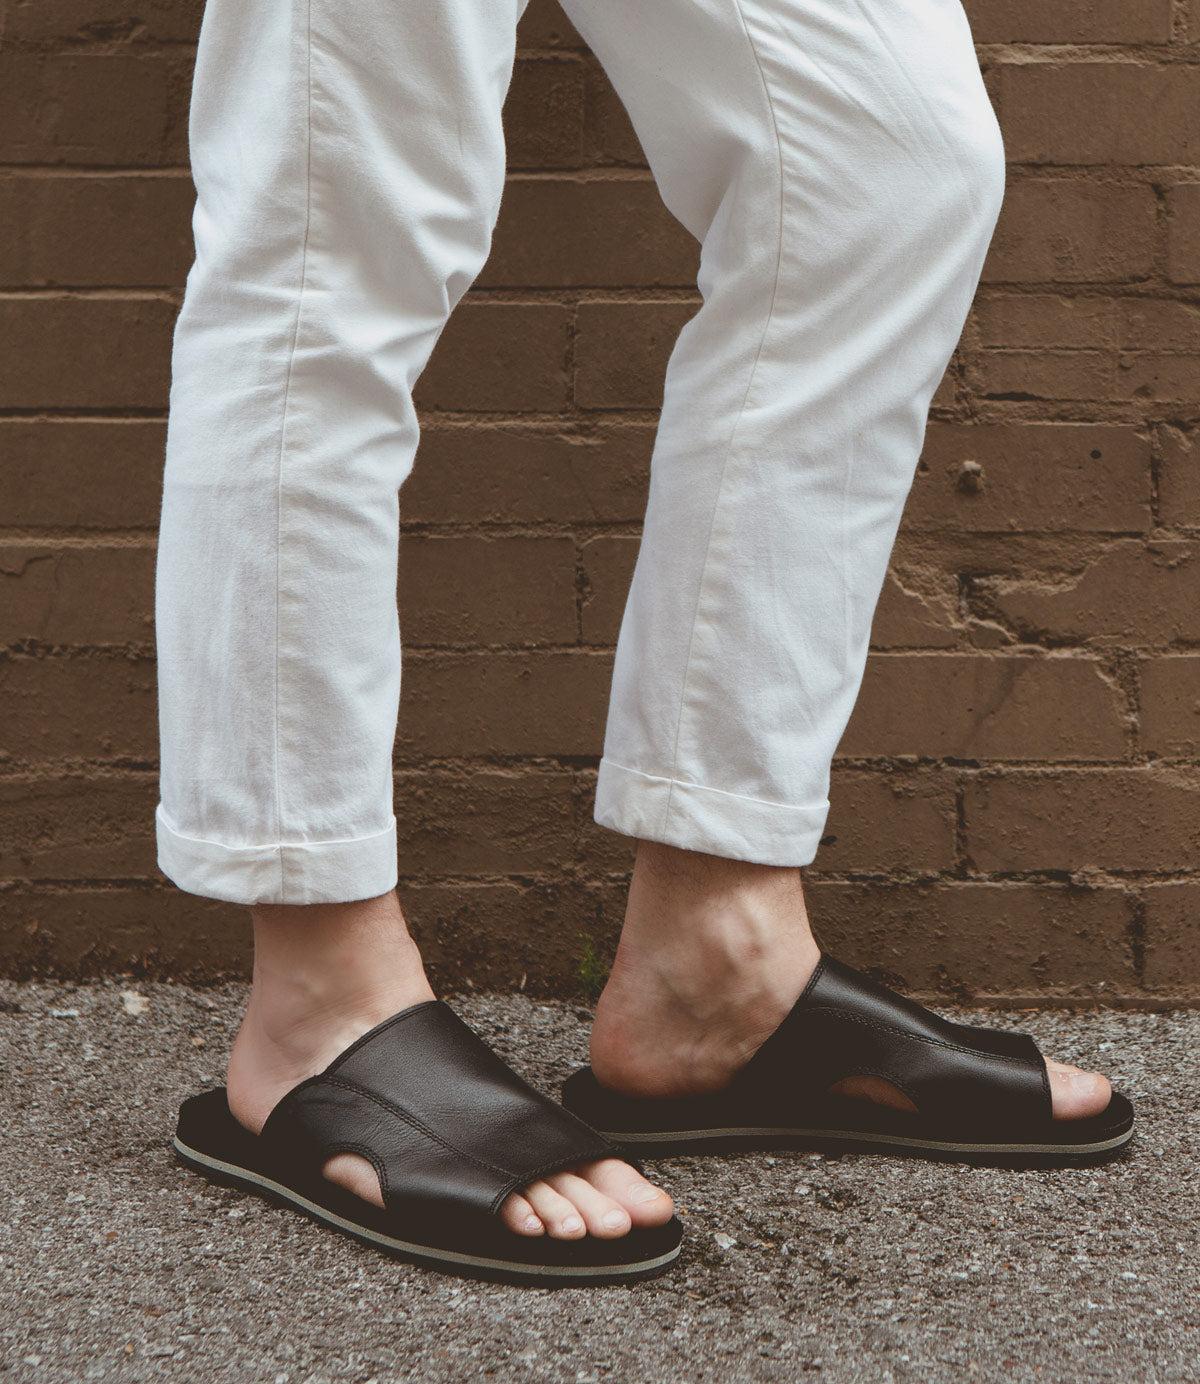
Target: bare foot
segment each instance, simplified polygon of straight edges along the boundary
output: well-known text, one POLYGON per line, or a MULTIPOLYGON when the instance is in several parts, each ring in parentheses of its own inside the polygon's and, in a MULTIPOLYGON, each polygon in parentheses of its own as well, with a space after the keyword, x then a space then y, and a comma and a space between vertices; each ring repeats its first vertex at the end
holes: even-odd
MULTIPOLYGON (((408 932, 395 892, 369 901, 330 905, 256 907, 254 983, 246 1014, 233 1046, 226 1075, 230 1113, 256 1135, 276 1102, 299 1082, 320 1071, 359 1036, 403 1008, 434 998, 417 949, 408 932)), ((674 1211, 670 1196, 619 1159, 587 1163, 536 1182, 509 1197, 500 1212, 504 1224, 515 1233, 576 1240, 588 1234, 615 1239, 634 1227, 664 1224, 674 1211)), ((340 1154, 326 1161, 324 1176, 378 1206, 384 1205, 376 1173, 370 1162, 354 1154, 340 1154)))
MULTIPOLYGON (((767 867, 640 841, 624 928, 612 972, 597 1005, 591 1041, 591 1065, 600 1084, 629 1095, 672 1096, 719 1090, 730 1081, 790 1011, 813 973, 820 953, 810 931, 799 870, 767 867)), ((1054 1118, 1075 1119, 1097 1114, 1107 1107, 1112 1089, 1104 1076, 1048 1061, 1054 1118)), ((912 1101, 880 1078, 856 1076, 837 1083, 835 1091, 912 1111, 912 1101)))

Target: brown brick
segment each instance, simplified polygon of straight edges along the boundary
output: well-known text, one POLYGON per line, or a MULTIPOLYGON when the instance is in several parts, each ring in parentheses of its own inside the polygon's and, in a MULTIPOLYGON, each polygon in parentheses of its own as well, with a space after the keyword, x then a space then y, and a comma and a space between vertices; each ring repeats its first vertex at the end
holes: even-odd
POLYGON ((573 855, 575 835, 574 784, 570 771, 522 767, 510 770, 416 770, 396 775, 396 802, 401 870, 407 878, 461 875, 525 875, 536 872, 558 874, 573 855))
POLYGON ((1019 399, 1107 400, 1123 396, 1117 381, 1116 361, 1111 353, 1096 351, 1039 351, 991 351, 982 353, 970 368, 968 378, 973 392, 986 399, 1019 399))
POLYGON ((958 640, 953 626, 955 593, 948 589, 934 596, 907 589, 894 571, 888 571, 871 628, 871 643, 873 648, 941 648, 953 646, 958 640))
POLYGON ((875 654, 870 658, 858 703, 838 751, 839 756, 856 758, 901 755, 968 760, 1082 760, 1115 758, 1126 752, 1122 701, 1092 661, 1083 658, 934 654, 875 654))
POLYGON ((150 762, 158 755, 158 736, 155 663, 147 658, 93 657, 11 657, 0 660, 0 760, 9 764, 60 759, 123 759, 150 762))
POLYGON ((598 302, 579 305, 577 325, 575 399, 583 408, 656 408, 661 405, 666 365, 681 328, 696 312, 698 303, 690 301, 655 302, 598 302))
POLYGON ((667 211, 653 182, 647 179, 574 180, 519 177, 508 182, 490 256, 477 282, 481 287, 562 287, 583 286, 692 287, 696 281, 699 263, 697 244, 667 211))
POLYGON ((555 0, 530 0, 518 25, 517 36, 518 45, 527 48, 579 48, 583 46, 582 40, 555 0))
POLYGON ((420 757, 462 755, 599 756, 602 747, 604 719, 612 668, 609 655, 581 652, 426 656, 407 659, 397 749, 406 764, 420 757))
POLYGON ((1046 884, 944 883, 894 888, 814 882, 808 892, 815 930, 823 946, 850 965, 876 969, 911 992, 965 999, 1041 998, 1050 995, 1100 997, 1138 992, 1129 939, 1133 911, 1130 896, 1118 889, 1086 889, 1046 884))
POLYGON ((508 168, 513 169, 536 168, 576 168, 582 163, 584 104, 584 67, 575 55, 565 55, 561 58, 522 58, 517 60, 503 113, 508 168))
POLYGON ((1200 884, 1193 882, 1173 882, 1148 886, 1143 893, 1145 939, 1144 986, 1150 994, 1193 1000, 1200 990, 1200 884))
POLYGON ((474 411, 556 411, 565 407, 568 399, 571 314, 569 308, 553 303, 484 303, 468 299, 455 309, 414 391, 414 402, 423 409, 474 411))
POLYGON ((1114 61, 1070 63, 1013 63, 1000 68, 998 86, 1007 155, 1013 162, 1064 164, 1188 164, 1200 157, 1200 68, 1114 61))
POLYGON ((6 599, 0 619, 0 645, 29 639, 52 644, 99 645, 103 644, 150 643, 153 639, 154 574, 155 550, 140 546, 68 546, 36 541, 0 543, 0 580, 4 581, 6 599))
POLYGON ((56 39, 89 40, 95 42, 130 40, 160 42, 194 42, 198 34, 205 0, 141 0, 135 5, 125 0, 103 3, 92 0, 8 0, 5 17, 7 39, 43 41, 56 39))
POLYGON ((18 526, 66 526, 77 529, 156 527, 160 514, 165 426, 160 422, 136 420, 86 421, 70 419, 40 420, 0 419, 0 485, 3 489, 2 523, 18 526))
POLYGON ((170 132, 173 112, 170 88, 171 66, 160 53, 62 54, 39 56, 12 52, 0 55, 0 162, 15 164, 69 164, 103 166, 155 166, 170 162, 175 151, 170 132))
POLYGON ((1190 426, 1173 426, 1161 430, 1158 479, 1159 501, 1159 515, 1163 523, 1170 525, 1200 526, 1200 458, 1196 430, 1190 426))
POLYGON ((1200 183, 1189 183, 1172 188, 1167 197, 1168 219, 1168 275, 1173 282, 1185 284, 1200 283, 1200 183))
POLYGON ((158 877, 154 884, 70 889, 25 884, 6 892, 0 915, 0 971, 8 975, 55 974, 82 977, 127 972, 177 978, 209 979, 226 974, 250 979, 251 935, 245 908, 184 893, 158 877))
POLYGON ((1084 424, 932 423, 928 427, 922 461, 905 513, 905 530, 1002 531, 1011 530, 1143 532, 1149 524, 1150 474, 1150 443, 1129 427, 1084 424))
POLYGON ((1139 741, 1141 749, 1152 756, 1196 758, 1200 752, 1200 657, 1193 655, 1160 656, 1139 661, 1140 698, 1139 741))
POLYGON ((1057 0, 1050 6, 1042 0, 967 0, 966 7, 975 40, 980 43, 1036 42, 1041 43, 1166 43, 1171 37, 1171 0, 1141 0, 1131 4, 1129 0, 1057 0))
POLYGON ((1123 540, 1105 549, 1081 571, 1054 583, 1034 580, 996 583, 989 593, 992 606, 1024 637, 1074 640, 1117 637, 1138 647, 1200 638, 1200 551, 1193 542, 1177 541, 1147 545, 1123 540))
POLYGON ((1144 350, 1158 352, 1178 352, 1195 355, 1200 347, 1200 306, 1192 302, 1166 299, 1132 298, 1120 301, 1119 343, 1126 350, 1144 350))
POLYGON ((520 645, 576 642, 575 544, 567 538, 404 537, 400 551, 400 592, 402 635, 407 645, 520 645))
POLYGON ((971 313, 979 346, 1002 349, 1042 347, 1070 349, 1115 347, 1118 342, 1118 325, 1123 302, 1115 298, 1041 293, 990 293, 977 299, 971 313))
POLYGON ((11 287, 84 286, 182 286, 192 259, 191 212, 195 197, 190 179, 181 175, 137 177, 25 176, 0 176, 0 285, 11 287))
POLYGON ((831 809, 821 847, 812 868, 813 872, 872 871, 946 870, 954 867, 956 820, 955 785, 947 775, 921 770, 879 770, 865 771, 840 768, 833 775, 830 793, 831 809))
POLYGON ((0 780, 0 878, 79 880, 151 876, 155 871, 154 811, 158 799, 156 775, 104 778, 74 776, 24 780, 0 780))
POLYGON ((1194 773, 1155 768, 1114 768, 1101 771, 1058 771, 1052 778, 1015 774, 980 777, 965 789, 965 816, 969 856, 975 868, 986 871, 1071 871, 1083 869, 1143 872, 1194 868, 1200 846, 1200 781, 1194 773))
POLYGON ((625 108, 599 63, 590 58, 585 66, 584 159, 590 165, 637 167, 647 167, 646 156, 625 108))
POLYGON ((1148 278, 1153 271, 1156 240, 1156 201, 1152 187, 1121 187, 1086 179, 1009 179, 998 224, 982 274, 984 283, 1127 282, 1148 278))
POLYGON ((85 298, 0 298, 0 407, 28 410, 44 408, 165 408, 168 399, 171 339, 176 309, 173 303, 155 299, 85 298))
POLYGON ((1200 394, 1200 351, 1192 355, 1146 352, 1142 353, 1122 353, 1118 361, 1118 397, 1149 401, 1164 401, 1192 405, 1200 394))
POLYGON ((615 645, 641 541, 635 536, 599 537, 584 544, 581 553, 584 582, 584 595, 582 607, 582 637, 585 644, 615 645))
POLYGON ((639 522, 644 511, 654 424, 615 424, 581 428, 504 424, 424 425, 414 471, 401 493, 402 519, 407 523, 498 522, 639 522))

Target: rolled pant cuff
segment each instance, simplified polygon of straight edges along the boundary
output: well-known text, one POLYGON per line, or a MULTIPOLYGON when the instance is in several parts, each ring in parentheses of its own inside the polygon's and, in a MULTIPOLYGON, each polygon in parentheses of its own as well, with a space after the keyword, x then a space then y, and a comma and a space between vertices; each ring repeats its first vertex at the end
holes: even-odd
POLYGON ((648 775, 603 759, 600 764, 594 813, 596 822, 625 835, 734 859, 776 866, 801 866, 810 864, 817 852, 829 809, 828 801, 812 806, 794 806, 752 798, 677 780, 648 775))
POLYGON ((379 896, 394 888, 398 880, 397 831, 394 817, 386 830, 366 837, 345 840, 234 846, 183 835, 169 824, 160 802, 155 815, 159 869, 181 889, 198 895, 240 904, 309 904, 346 902, 379 896))

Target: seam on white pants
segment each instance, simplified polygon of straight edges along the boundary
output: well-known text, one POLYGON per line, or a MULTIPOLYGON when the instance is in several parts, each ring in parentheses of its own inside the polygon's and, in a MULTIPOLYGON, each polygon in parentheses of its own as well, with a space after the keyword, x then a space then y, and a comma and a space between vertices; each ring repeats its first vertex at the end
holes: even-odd
MULTIPOLYGON (((691 625, 681 687, 675 738, 671 755, 672 771, 677 767, 684 709, 690 677, 696 630, 711 556, 713 537, 729 466, 734 451, 738 425, 742 418, 768 335, 778 294, 781 273, 784 217, 784 175, 782 143, 775 107, 758 52, 750 32, 741 0, 732 0, 759 75, 775 138, 779 176, 779 195, 776 262, 771 294, 763 329, 741 403, 735 416, 710 518, 706 547, 691 625)), ((673 773, 664 812, 664 826, 670 819, 673 789, 676 782, 683 783, 673 773)))
POLYGON ((369 842, 380 837, 390 835, 397 825, 395 817, 383 830, 362 836, 315 840, 278 841, 259 843, 242 843, 234 844, 210 838, 197 837, 179 830, 167 817, 164 811, 158 814, 172 835, 182 840, 205 846, 214 846, 227 851, 256 851, 271 850, 280 851, 292 847, 318 847, 369 842))
POLYGON ((276 514, 276 599, 275 610, 274 713, 276 836, 281 842, 279 853, 280 901, 285 902, 285 876, 282 846, 282 799, 280 765, 280 627, 281 613, 280 592, 282 576, 281 570, 283 473, 290 394, 307 281, 309 241, 312 209, 312 25, 311 18, 312 0, 307 0, 305 40, 306 76, 305 106, 306 136, 305 165, 305 209, 299 285, 291 344, 289 350, 281 411, 280 438, 277 463, 276 514))
POLYGON ((677 786, 736 800, 791 812, 824 811, 827 805, 823 803, 810 807, 757 798, 749 795, 735 793, 675 777, 665 777, 646 773, 606 758, 606 762, 614 768, 650 782, 666 783, 671 791, 677 786))

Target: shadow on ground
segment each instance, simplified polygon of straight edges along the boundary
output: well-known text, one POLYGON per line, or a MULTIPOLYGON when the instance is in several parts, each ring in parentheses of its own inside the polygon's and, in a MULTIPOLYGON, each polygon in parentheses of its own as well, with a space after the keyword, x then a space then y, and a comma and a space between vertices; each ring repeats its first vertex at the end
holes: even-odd
MULTIPOLYGON (((406 1266, 286 1210, 213 1186, 174 1163, 170 1147, 174 1111, 183 1096, 218 1082, 245 991, 117 981, 94 986, 0 983, 0 1043, 6 1154, 0 1174, 7 1223, 0 1226, 0 1378, 6 1381, 202 1381, 206 1384, 356 1384, 477 1380, 598 1384, 602 1381, 872 1381, 1195 1381, 1200 1344, 1197 1147, 1200 1013, 990 1014, 985 1020, 1028 1028, 1049 1055, 1103 1068, 1136 1101, 1141 1133, 1128 1157, 1102 1168, 1027 1172, 970 1169, 877 1156, 783 1153, 664 1160, 647 1166, 675 1194, 687 1231, 684 1261, 666 1277, 630 1288, 538 1290, 482 1285, 406 1266)), ((550 1091, 585 1054, 588 1014, 565 1005, 472 994, 455 1007, 535 1082, 550 1091)))

